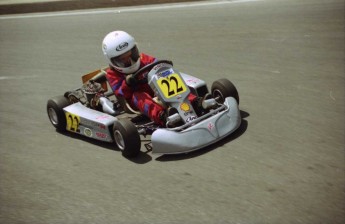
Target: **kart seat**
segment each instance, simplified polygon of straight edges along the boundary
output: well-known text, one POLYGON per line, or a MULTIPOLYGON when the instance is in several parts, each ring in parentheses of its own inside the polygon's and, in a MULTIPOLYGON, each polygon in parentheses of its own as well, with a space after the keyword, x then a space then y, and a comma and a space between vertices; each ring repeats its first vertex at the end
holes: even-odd
POLYGON ((82 81, 84 85, 88 80, 93 80, 101 84, 105 92, 109 91, 108 90, 108 87, 107 80, 105 76, 106 74, 106 69, 108 68, 106 68, 102 69, 96 70, 90 73, 86 74, 82 76, 82 81))

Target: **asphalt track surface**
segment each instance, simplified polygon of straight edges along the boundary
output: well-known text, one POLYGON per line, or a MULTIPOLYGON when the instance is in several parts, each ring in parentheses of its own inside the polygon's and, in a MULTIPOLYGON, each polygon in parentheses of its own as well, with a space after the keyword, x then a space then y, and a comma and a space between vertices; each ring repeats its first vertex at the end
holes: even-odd
POLYGON ((1 41, 0 72, 0 223, 74 223, 196 223, 273 223, 344 223, 344 122, 344 2, 340 0, 289 0, 262 0, 258 1, 215 1, 153 8, 152 6, 80 11, 65 13, 30 14, 0 17, 1 41), (156 155, 143 152, 134 160, 125 159, 113 146, 73 135, 57 133, 46 116, 46 103, 49 98, 80 86, 80 76, 106 64, 101 52, 101 42, 105 34, 114 29, 126 30, 135 36, 142 51, 166 59, 171 59, 179 70, 201 77, 209 84, 220 77, 226 77, 234 82, 240 93, 243 120, 240 128, 235 134, 215 145, 186 155, 156 155))

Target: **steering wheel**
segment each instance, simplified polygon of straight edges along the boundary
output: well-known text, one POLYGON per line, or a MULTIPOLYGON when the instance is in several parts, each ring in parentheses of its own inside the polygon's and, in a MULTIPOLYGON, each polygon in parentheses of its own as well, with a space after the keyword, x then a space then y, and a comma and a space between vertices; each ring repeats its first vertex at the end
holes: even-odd
POLYGON ((173 62, 169 60, 157 60, 157 61, 150 64, 146 65, 145 66, 141 68, 131 76, 134 78, 137 78, 138 75, 147 70, 151 69, 158 64, 162 63, 166 63, 172 65, 173 65, 173 62))

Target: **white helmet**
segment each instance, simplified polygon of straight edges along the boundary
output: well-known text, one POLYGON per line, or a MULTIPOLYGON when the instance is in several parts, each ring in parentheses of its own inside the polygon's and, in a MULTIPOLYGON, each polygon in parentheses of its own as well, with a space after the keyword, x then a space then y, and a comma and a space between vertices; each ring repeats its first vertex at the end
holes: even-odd
POLYGON ((106 35, 103 41, 102 45, 102 49, 105 56, 109 61, 111 66, 118 71, 127 74, 131 74, 135 72, 139 69, 140 65, 140 59, 139 52, 135 40, 132 36, 127 33, 123 31, 113 31, 106 35), (124 61, 124 57, 127 59, 124 61))

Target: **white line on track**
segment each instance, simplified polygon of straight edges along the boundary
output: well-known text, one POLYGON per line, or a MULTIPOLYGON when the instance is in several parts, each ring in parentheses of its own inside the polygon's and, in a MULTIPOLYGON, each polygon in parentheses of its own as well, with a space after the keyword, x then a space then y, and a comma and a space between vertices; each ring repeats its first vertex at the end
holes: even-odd
POLYGON ((20 80, 25 79, 40 78, 36 75, 33 75, 29 76, 0 76, 0 81, 3 80, 20 80))
POLYGON ((76 11, 66 11, 60 12, 40 13, 24 14, 16 15, 10 15, 0 16, 0 20, 11 19, 19 19, 38 18, 47 17, 70 16, 82 15, 99 14, 122 13, 131 12, 150 11, 154 10, 171 9, 176 9, 190 7, 201 7, 217 5, 240 3, 251 2, 262 1, 264 0, 213 0, 215 1, 192 2, 186 3, 182 3, 155 5, 146 6, 124 7, 105 9, 84 10, 76 11))

